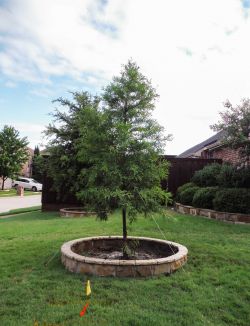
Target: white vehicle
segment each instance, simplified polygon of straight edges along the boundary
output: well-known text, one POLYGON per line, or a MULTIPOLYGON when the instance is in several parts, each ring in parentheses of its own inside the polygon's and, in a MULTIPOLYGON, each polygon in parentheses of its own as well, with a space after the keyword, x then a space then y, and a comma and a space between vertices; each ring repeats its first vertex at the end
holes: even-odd
POLYGON ((24 189, 28 189, 34 191, 34 192, 41 191, 42 191, 42 184, 31 178, 21 177, 21 176, 14 180, 12 182, 12 186, 16 188, 17 188, 18 185, 23 187, 24 189))

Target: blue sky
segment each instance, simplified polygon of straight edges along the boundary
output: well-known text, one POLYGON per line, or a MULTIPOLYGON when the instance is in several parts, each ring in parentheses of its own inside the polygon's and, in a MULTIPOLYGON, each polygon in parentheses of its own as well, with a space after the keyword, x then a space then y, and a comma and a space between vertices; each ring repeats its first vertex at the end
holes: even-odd
POLYGON ((53 111, 55 106, 51 101, 61 96, 70 97, 69 91, 86 90, 97 94, 111 80, 112 76, 118 74, 122 65, 131 57, 137 62, 146 76, 151 78, 160 96, 154 115, 166 130, 166 134, 172 133, 175 139, 165 147, 168 154, 177 154, 212 135, 209 125, 219 120, 218 112, 224 108, 222 104, 227 98, 237 105, 241 98, 250 96, 249 64, 250 50, 249 42, 250 30, 250 0, 181 0, 177 1, 163 0, 44 0, 0 0, 0 128, 5 124, 14 125, 20 132, 22 136, 27 136, 31 147, 41 143, 46 144, 40 133, 51 120, 49 113, 53 111))
POLYGON ((242 0, 242 4, 243 8, 247 9, 250 8, 250 0, 242 0))

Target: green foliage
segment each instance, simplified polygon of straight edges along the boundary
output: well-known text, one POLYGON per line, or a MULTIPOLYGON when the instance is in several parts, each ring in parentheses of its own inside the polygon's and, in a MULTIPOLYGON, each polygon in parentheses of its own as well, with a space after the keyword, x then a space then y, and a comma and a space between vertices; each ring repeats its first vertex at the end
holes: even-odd
POLYGON ((155 101, 158 96, 150 81, 142 75, 137 65, 130 60, 123 68, 120 76, 114 77, 112 82, 105 88, 101 98, 93 97, 87 93, 73 93, 73 101, 66 100, 61 98, 57 100, 59 104, 69 109, 69 113, 62 113, 58 111, 54 114, 55 123, 47 128, 47 135, 52 138, 50 142, 49 175, 54 179, 54 188, 58 194, 63 194, 66 187, 68 193, 76 194, 77 198, 86 206, 96 211, 101 219, 105 219, 114 207, 118 207, 129 216, 131 222, 139 212, 146 214, 162 209, 162 203, 166 204, 170 199, 170 194, 161 189, 161 180, 167 177, 168 171, 168 162, 158 159, 163 152, 166 140, 171 136, 164 137, 162 128, 152 117, 155 101))
POLYGON ((193 182, 189 182, 182 185, 183 186, 178 187, 176 194, 175 200, 178 201, 180 200, 180 193, 185 190, 192 187, 196 186, 193 182))
POLYGON ((244 167, 246 168, 237 169, 234 174, 233 179, 234 186, 237 188, 250 188, 250 167, 244 167))
MULTIPOLYGON (((250 188, 250 167, 245 167, 239 168, 235 166, 231 165, 227 163, 221 165, 217 163, 213 163, 204 167, 202 170, 196 171, 192 179, 191 185, 194 184, 198 186, 204 187, 209 186, 218 186, 222 188, 250 188)), ((178 188, 178 192, 182 191, 183 186, 185 189, 185 185, 178 188)))
POLYGON ((250 141, 249 137, 250 129, 250 99, 243 99, 240 105, 238 105, 235 107, 227 100, 224 105, 226 109, 224 112, 220 112, 221 119, 218 123, 211 126, 214 131, 224 131, 224 135, 223 142, 226 146, 230 146, 231 148, 238 149, 241 157, 242 165, 250 165, 250 141))
POLYGON ((221 170, 221 165, 217 163, 213 163, 206 166, 201 170, 196 171, 194 174, 194 175, 191 180, 194 183, 198 186, 203 187, 207 187, 216 186, 218 185, 218 181, 217 178, 221 170))
POLYGON ((46 166, 47 166, 45 159, 40 155, 36 155, 33 157, 32 170, 32 177, 36 180, 40 182, 42 182, 43 178, 44 171, 46 170, 46 166))
POLYGON ((233 166, 229 164, 222 164, 218 170, 219 170, 217 175, 214 177, 216 177, 217 185, 223 188, 227 188, 234 187, 235 185, 235 178, 236 168, 233 166))
POLYGON ((81 170, 80 178, 86 179, 86 187, 77 193, 79 199, 93 207, 97 211, 109 211, 115 202, 117 207, 124 209, 132 220, 138 213, 149 213, 160 209, 162 201, 166 202, 170 198, 169 194, 161 189, 160 183, 162 179, 166 177, 168 170, 168 163, 159 160, 159 155, 163 153, 166 137, 163 136, 163 129, 151 116, 157 94, 149 81, 140 73, 139 68, 134 62, 129 61, 118 77, 114 77, 113 81, 105 89, 103 95, 103 108, 101 114, 93 116, 88 128, 81 128, 81 136, 78 157, 80 161, 89 163, 89 167, 81 170))
POLYGON ((19 133, 14 127, 8 126, 5 125, 0 132, 0 175, 2 178, 2 189, 4 189, 4 183, 7 178, 14 178, 20 171, 23 164, 27 161, 28 157, 28 153, 27 148, 28 142, 26 138, 20 138, 19 133))
POLYGON ((38 146, 35 146, 34 151, 34 156, 39 156, 40 154, 40 150, 38 146))
POLYGON ((48 149, 49 157, 47 160, 47 173, 53 180, 53 188, 57 193, 58 199, 66 201, 68 196, 73 195, 85 186, 85 182, 84 178, 80 177, 83 166, 87 167, 89 159, 87 158, 85 162, 78 163, 78 144, 80 143, 81 133, 80 129, 89 128, 91 129, 97 127, 95 123, 98 119, 98 107, 100 99, 97 97, 93 97, 87 92, 74 92, 72 101, 66 99, 60 98, 55 101, 53 101, 68 110, 64 112, 60 112, 58 109, 53 115, 54 121, 47 129, 45 134, 50 140, 48 149))
POLYGON ((215 210, 236 213, 244 213, 249 214, 250 212, 250 191, 249 189, 233 188, 229 188, 227 189, 223 189, 218 191, 213 201, 213 205, 215 210))
POLYGON ((177 192, 181 192, 191 187, 197 186, 192 182, 189 182, 182 185, 183 186, 178 187, 177 192))
POLYGON ((44 171, 46 170, 46 163, 44 159, 40 154, 40 150, 38 146, 35 146, 33 159, 32 164, 32 177, 36 180, 40 182, 44 181, 43 180, 44 171))
MULTIPOLYGON (((202 188, 196 192, 193 198, 193 206, 203 208, 214 209, 219 211, 238 212, 242 213, 248 211, 249 204, 245 201, 249 200, 249 190, 243 188, 250 188, 250 167, 240 168, 227 164, 221 164, 213 163, 212 165, 205 166, 202 170, 196 171, 191 181, 202 188)), ((183 195, 184 197, 184 201, 191 205, 188 197, 189 193, 183 195)), ((181 193, 178 192, 178 198, 181 203, 181 193)))
POLYGON ((204 188, 200 188, 194 195, 192 203, 192 206, 199 208, 202 208, 213 209, 213 200, 215 197, 216 193, 218 190, 218 188, 214 187, 208 187, 204 188))
POLYGON ((214 209, 220 211, 246 213, 249 211, 250 201, 249 195, 250 181, 250 168, 245 167, 240 169, 234 166, 227 164, 221 164, 213 163, 213 164, 205 166, 202 170, 196 171, 192 179, 192 182, 184 185, 178 188, 177 193, 176 200, 185 205, 190 205, 201 208, 214 209), (202 187, 197 192, 194 184, 202 187))
POLYGON ((191 207, 193 200, 193 198, 195 194, 200 188, 197 186, 192 186, 194 187, 189 187, 182 191, 179 195, 179 201, 184 205, 190 205, 191 207))

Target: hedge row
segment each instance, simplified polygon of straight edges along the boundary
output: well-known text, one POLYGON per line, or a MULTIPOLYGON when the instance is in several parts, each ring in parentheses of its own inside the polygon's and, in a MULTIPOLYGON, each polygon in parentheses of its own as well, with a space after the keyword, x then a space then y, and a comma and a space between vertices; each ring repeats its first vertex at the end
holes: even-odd
POLYGON ((250 168, 239 169, 226 163, 222 165, 215 163, 205 167, 201 170, 196 172, 190 182, 185 184, 178 188, 176 198, 176 200, 183 204, 201 208, 213 209, 219 211, 223 211, 250 214, 250 168))
POLYGON ((236 213, 241 213, 250 214, 250 190, 243 188, 227 188, 223 189, 214 187, 209 187, 201 188, 196 186, 192 186, 187 188, 183 191, 179 192, 178 197, 178 201, 183 204, 193 206, 198 208, 202 208, 213 209, 218 211, 222 211, 236 213))
POLYGON ((213 164, 205 166, 202 170, 196 171, 191 181, 196 185, 201 187, 205 187, 218 186, 224 188, 250 188, 250 167, 244 168, 239 169, 231 165, 227 164, 223 164, 213 163, 213 164))

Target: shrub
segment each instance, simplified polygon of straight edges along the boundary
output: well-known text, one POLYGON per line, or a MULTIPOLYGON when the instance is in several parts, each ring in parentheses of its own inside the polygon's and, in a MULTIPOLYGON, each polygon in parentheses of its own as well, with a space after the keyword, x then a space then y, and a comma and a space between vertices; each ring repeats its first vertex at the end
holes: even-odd
POLYGON ((221 167, 219 174, 216 176, 217 182, 218 185, 223 188, 230 188, 235 187, 235 174, 236 170, 235 167, 229 164, 222 164, 221 167))
POLYGON ((246 213, 246 214, 250 213, 250 191, 249 189, 239 188, 230 188, 226 189, 218 190, 213 201, 213 205, 215 210, 236 213, 246 213))
POLYGON ((179 196, 179 200, 181 204, 188 205, 192 205, 192 203, 194 195, 200 188, 196 186, 194 186, 186 189, 181 192, 180 192, 179 196))
POLYGON ((182 186, 178 187, 176 194, 175 200, 178 201, 180 200, 180 193, 185 190, 192 187, 196 186, 194 183, 190 182, 183 184, 182 186))
POLYGON ((218 176, 221 170, 221 165, 217 163, 213 163, 204 167, 202 170, 196 171, 194 175, 191 180, 194 183, 198 186, 205 187, 217 186, 218 184, 217 176, 218 176))
POLYGON ((237 188, 250 188, 250 167, 246 167, 235 171, 234 176, 234 186, 237 188))
POLYGON ((194 195, 192 205, 199 208, 203 208, 212 209, 213 207, 213 200, 215 197, 216 193, 218 190, 218 188, 216 187, 209 187, 205 188, 200 188, 194 195))

